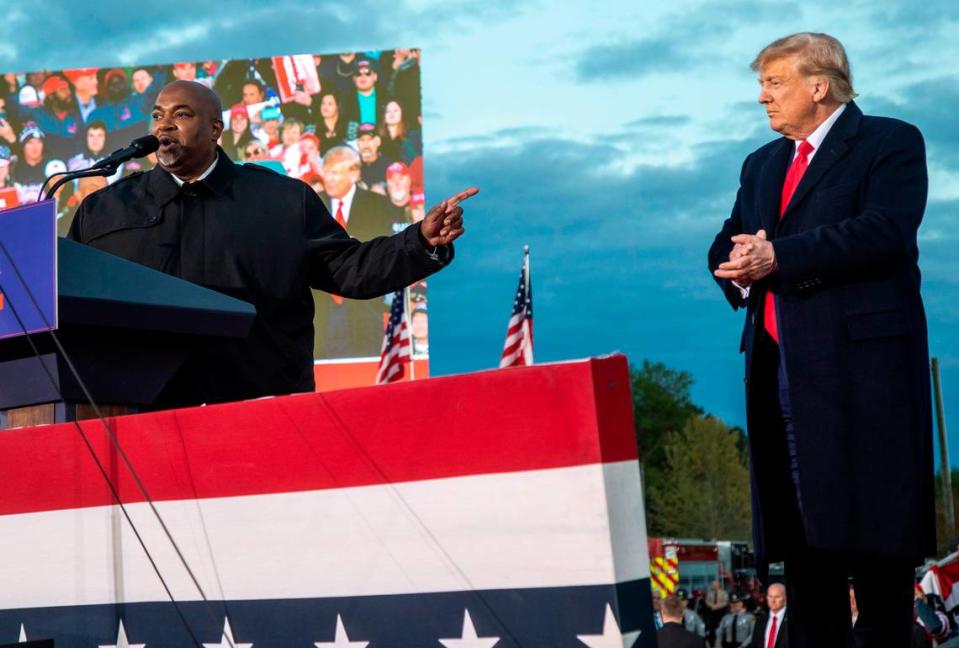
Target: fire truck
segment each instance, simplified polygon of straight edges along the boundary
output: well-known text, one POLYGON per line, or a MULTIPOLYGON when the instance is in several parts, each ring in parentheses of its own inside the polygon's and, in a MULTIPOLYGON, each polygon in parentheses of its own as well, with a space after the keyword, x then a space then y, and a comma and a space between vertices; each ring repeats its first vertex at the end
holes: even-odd
POLYGON ((654 590, 660 592, 663 596, 674 593, 677 588, 683 588, 691 593, 695 590, 706 591, 713 580, 719 580, 730 591, 745 591, 755 574, 754 554, 746 541, 724 541, 670 538, 649 538, 648 543, 650 558, 651 584, 654 590))

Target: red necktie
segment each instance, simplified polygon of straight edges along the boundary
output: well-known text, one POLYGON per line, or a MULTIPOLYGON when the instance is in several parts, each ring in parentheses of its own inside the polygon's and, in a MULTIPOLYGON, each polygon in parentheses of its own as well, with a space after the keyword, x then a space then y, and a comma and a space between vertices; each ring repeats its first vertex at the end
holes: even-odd
MULTIPOLYGON (((798 154, 788 169, 782 190, 780 208, 780 217, 781 219, 800 181, 808 166, 808 156, 815 148, 804 139, 799 145, 798 154)), ((764 307, 764 326, 767 333, 779 344, 779 339, 773 291, 768 291, 765 296, 764 307)))
POLYGON ((771 625, 766 648, 774 648, 776 640, 777 626, 777 616, 772 616, 771 625))
MULTIPOLYGON (((335 217, 334 217, 336 221, 345 231, 348 226, 343 214, 343 201, 339 199, 335 217)), ((331 299, 338 305, 342 305, 344 298, 340 295, 330 294, 331 299)))

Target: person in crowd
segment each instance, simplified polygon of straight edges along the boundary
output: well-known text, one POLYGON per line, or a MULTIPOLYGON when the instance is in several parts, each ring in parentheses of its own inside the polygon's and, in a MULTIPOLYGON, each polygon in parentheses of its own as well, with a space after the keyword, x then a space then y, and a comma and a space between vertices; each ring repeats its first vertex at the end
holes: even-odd
POLYGON ((414 355, 428 355, 429 351, 428 334, 428 313, 425 307, 415 307, 412 312, 410 317, 412 345, 412 351, 414 355))
POLYGON ((404 109, 407 123, 421 127, 421 98, 420 49, 412 49, 398 48, 392 52, 390 69, 391 73, 386 86, 387 93, 390 97, 395 98, 404 109))
POLYGON ((826 34, 798 33, 773 42, 759 53, 752 66, 760 78, 759 98, 771 128, 782 136, 751 153, 742 165, 739 190, 731 212, 710 247, 707 265, 733 309, 747 309, 740 348, 744 351, 754 513, 753 536, 759 570, 783 560, 789 597, 790 643, 802 648, 840 641, 849 633, 846 578, 854 577, 860 614, 853 633, 864 648, 907 645, 911 630, 914 567, 936 551, 932 449, 931 396, 926 322, 920 290, 917 232, 925 211, 928 183, 923 137, 917 128, 900 120, 864 115, 856 104, 848 58, 840 41, 826 34))
POLYGON ((322 197, 325 193, 325 187, 323 177, 317 173, 309 172, 299 179, 309 185, 317 195, 322 197))
POLYGON ((0 142, 6 142, 7 146, 15 145, 17 138, 16 130, 8 119, 8 115, 6 107, 7 98, 0 96, 0 142))
POLYGON ((346 120, 354 124, 354 128, 360 124, 365 123, 377 124, 383 109, 384 93, 378 93, 376 85, 378 77, 375 64, 370 59, 362 58, 357 61, 353 76, 354 89, 346 95, 343 107, 346 120))
POLYGON ((81 68, 79 69, 67 70, 63 71, 74 88, 74 98, 84 123, 88 122, 92 113, 97 107, 97 96, 99 92, 98 68, 81 68))
POLYGON ((337 96, 346 96, 355 90, 353 76, 356 69, 357 55, 353 52, 345 52, 333 57, 322 58, 318 68, 318 73, 321 79, 325 81, 325 87, 330 87, 337 96))
POLYGON ((304 130, 304 125, 296 119, 288 119, 284 121, 281 131, 281 144, 270 151, 271 155, 274 159, 280 160, 286 170, 287 175, 294 176, 299 169, 301 154, 300 147, 300 143, 304 130))
POLYGON ((379 154, 381 141, 376 128, 374 124, 361 124, 357 130, 356 145, 362 159, 361 178, 364 188, 386 195, 387 170, 390 166, 390 162, 379 154))
POLYGON ((45 154, 45 134, 34 122, 28 122, 24 126, 19 138, 21 153, 11 172, 12 179, 17 190, 18 198, 20 203, 35 202, 39 195, 41 187, 45 179, 45 169, 49 160, 45 154))
POLYGON ((706 637, 706 630, 704 621, 694 610, 689 607, 689 595, 687 590, 683 588, 678 588, 675 595, 681 605, 682 611, 682 621, 685 628, 703 639, 706 637))
POLYGON ((916 584, 914 590, 914 615, 913 646, 929 644, 930 648, 940 648, 947 642, 951 633, 951 627, 947 615, 941 610, 937 609, 924 593, 920 586, 916 584))
POLYGON ((766 589, 766 605, 768 610, 757 617, 756 626, 752 639, 751 648, 788 648, 789 644, 786 612, 786 591, 785 586, 779 583, 773 583, 766 589))
POLYGON ((261 161, 271 159, 269 152, 265 145, 258 140, 249 141, 243 148, 242 159, 245 162, 261 161))
POLYGON ((0 144, 0 189, 9 188, 14 186, 13 180, 11 176, 12 151, 11 151, 10 147, 4 144, 0 144))
POLYGON ((729 611, 722 618, 716 632, 715 648, 749 648, 755 625, 755 617, 745 610, 743 599, 739 594, 733 593, 729 598, 729 611))
POLYGON ((232 105, 236 103, 244 103, 243 98, 244 85, 249 81, 255 81, 264 91, 264 97, 269 93, 264 89, 276 87, 276 77, 271 58, 259 58, 257 59, 235 59, 227 61, 218 70, 215 77, 213 88, 225 105, 232 105))
POLYGON ((107 127, 105 123, 98 120, 93 120, 85 128, 84 145, 82 150, 67 161, 67 170, 72 171, 86 169, 109 155, 107 148, 107 127))
POLYGON ((418 156, 422 154, 422 147, 419 129, 409 130, 405 122, 401 105, 396 100, 391 100, 386 103, 380 127, 380 133, 382 141, 381 153, 389 159, 403 162, 408 165, 418 156))
POLYGON ((23 106, 15 102, 6 106, 12 121, 21 124, 20 134, 29 122, 44 133, 45 153, 50 156, 65 160, 75 154, 80 147, 78 140, 84 122, 68 82, 63 76, 55 74, 47 77, 43 84, 42 91, 44 97, 42 105, 31 108, 23 106))
POLYGON ((230 114, 230 127, 224 131, 221 137, 221 146, 232 159, 242 159, 243 148, 254 139, 250 129, 250 121, 246 105, 236 104, 231 107, 230 114))
POLYGON ((331 91, 320 92, 320 112, 321 118, 317 126, 321 144, 321 152, 324 156, 330 148, 344 143, 346 136, 346 120, 341 117, 340 102, 336 94, 331 91))
POLYGON ((154 78, 150 71, 146 68, 142 67, 133 71, 132 78, 133 92, 138 95, 143 95, 154 82, 154 78))
MULTIPOLYGON (((315 193, 303 183, 252 165, 235 165, 216 144, 224 126, 219 98, 204 85, 176 80, 160 90, 153 113, 153 133, 160 140, 157 169, 131 176, 83 199, 69 231, 70 238, 189 281, 218 290, 256 306, 256 318, 250 333, 244 340, 226 340, 203 345, 166 387, 152 407, 167 407, 213 403, 314 390, 310 287, 355 298, 370 298, 400 289, 442 268, 453 256, 449 244, 462 233, 462 210, 458 203, 479 191, 473 187, 439 204, 423 221, 399 234, 363 243, 350 237, 334 220, 315 193)), ((348 221, 363 221, 358 194, 346 209, 348 221)), ((348 197, 332 190, 341 203, 348 197)))
POLYGON ((415 223, 421 221, 425 216, 425 194, 421 192, 411 194, 409 212, 410 220, 415 223))
POLYGON ((275 106, 267 106, 260 111, 260 124, 251 124, 251 131, 256 138, 266 146, 267 150, 272 149, 281 145, 281 127, 283 120, 283 115, 281 109, 275 106))
POLYGON ((198 68, 195 62, 179 62, 172 65, 172 75, 175 80, 193 81, 212 88, 214 82, 214 78, 206 74, 200 76, 198 73, 198 68))
POLYGON ((301 179, 308 175, 323 175, 323 161, 320 154, 320 148, 319 139, 314 132, 308 132, 303 134, 299 142, 300 158, 298 168, 293 177, 301 179))
POLYGON ((263 105, 267 98, 264 86, 259 82, 255 80, 248 80, 242 84, 242 98, 241 103, 249 108, 250 116, 251 121, 258 124, 261 120, 260 111, 264 106, 263 105))
POLYGON ((710 585, 710 588, 705 597, 705 603, 708 611, 704 620, 707 627, 707 637, 712 638, 721 619, 727 611, 729 603, 727 592, 723 589, 719 580, 713 580, 710 585))
POLYGON ((119 68, 114 68, 104 72, 103 81, 104 90, 99 97, 99 105, 91 114, 86 123, 97 121, 105 124, 108 133, 106 148, 110 150, 125 147, 134 139, 142 135, 149 117, 156 95, 159 89, 157 85, 149 85, 139 93, 132 92, 125 72, 119 68))
MULTIPOLYGON (((393 223, 402 220, 402 214, 384 197, 359 187, 361 161, 358 153, 349 146, 338 146, 330 150, 323 159, 322 175, 326 193, 321 198, 337 222, 354 238, 364 241, 393 233, 393 223)), ((318 333, 316 356, 329 358, 378 356, 382 342, 384 302, 380 299, 362 301, 337 299, 324 296, 317 300, 315 327, 318 333)))
POLYGON ((660 613, 662 625, 657 631, 656 638, 659 648, 703 648, 704 644, 702 637, 684 626, 684 612, 689 611, 684 608, 683 602, 678 596, 672 595, 663 599, 660 608, 660 613))
POLYGON ((402 162, 395 162, 387 167, 385 175, 386 177, 386 193, 391 203, 398 209, 402 210, 407 219, 412 223, 412 216, 410 208, 411 194, 411 177, 409 169, 402 162))
POLYGON ((663 596, 660 590, 654 588, 651 593, 651 602, 653 613, 653 621, 655 629, 658 630, 662 628, 664 624, 662 614, 662 608, 663 596))

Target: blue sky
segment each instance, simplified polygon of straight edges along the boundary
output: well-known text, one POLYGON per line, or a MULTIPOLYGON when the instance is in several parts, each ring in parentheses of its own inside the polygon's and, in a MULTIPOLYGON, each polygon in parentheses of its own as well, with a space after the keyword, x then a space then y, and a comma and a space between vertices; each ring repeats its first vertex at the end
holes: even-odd
POLYGON ((741 315, 729 310, 705 269, 705 251, 732 205, 741 161, 747 153, 773 137, 756 102, 757 86, 748 64, 759 49, 778 36, 800 30, 829 31, 846 44, 863 111, 904 118, 918 125, 927 138, 931 196, 919 240, 932 353, 941 359, 953 454, 959 458, 959 118, 959 69, 959 11, 953 1, 899 2, 654 2, 637 1, 543 2, 396 0, 392 2, 304 3, 300 1, 205 3, 173 1, 158 5, 107 0, 82 8, 72 3, 40 0, 10 11, 0 26, 0 70, 20 70, 417 46, 423 48, 427 201, 433 201, 473 183, 483 190, 467 204, 467 235, 459 246, 457 262, 431 282, 431 351, 434 374, 460 372, 494 367, 500 352, 524 244, 532 247, 538 361, 566 360, 622 350, 636 363, 647 357, 693 373, 695 402, 731 423, 743 425, 742 362, 737 352, 741 315))

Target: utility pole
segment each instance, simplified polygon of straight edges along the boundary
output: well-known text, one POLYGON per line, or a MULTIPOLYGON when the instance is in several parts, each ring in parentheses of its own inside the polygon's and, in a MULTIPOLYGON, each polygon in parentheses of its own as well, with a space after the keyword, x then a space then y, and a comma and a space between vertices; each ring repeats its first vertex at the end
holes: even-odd
POLYGON ((942 393, 938 358, 934 357, 931 360, 931 369, 936 418, 939 436, 941 484, 943 503, 944 521, 948 532, 947 536, 952 537, 956 532, 954 506, 952 493, 951 472, 947 439, 947 435, 943 405, 942 393))

